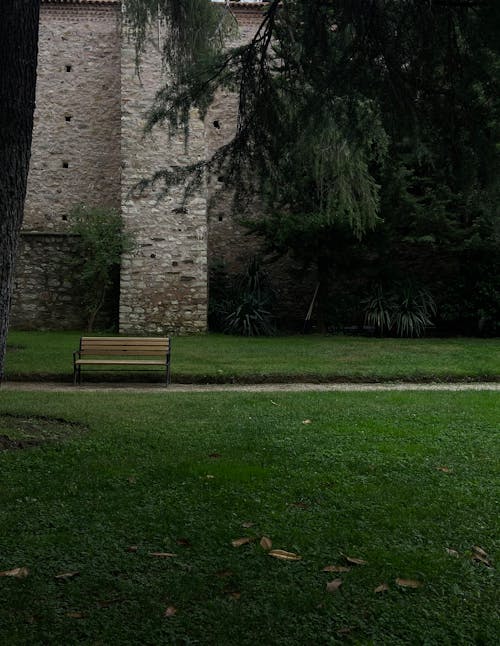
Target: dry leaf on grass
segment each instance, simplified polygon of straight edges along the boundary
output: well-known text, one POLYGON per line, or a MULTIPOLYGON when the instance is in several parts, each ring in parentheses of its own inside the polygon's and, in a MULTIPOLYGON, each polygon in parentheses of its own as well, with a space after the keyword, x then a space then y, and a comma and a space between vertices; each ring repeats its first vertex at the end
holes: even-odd
POLYGON ((6 577, 25 578, 29 575, 29 569, 26 567, 19 567, 10 570, 2 571, 0 572, 0 576, 6 577))
POLYGON ((220 456, 222 455, 216 452, 209 454, 209 457, 214 459, 222 457, 220 456))
POLYGON ((272 547, 272 540, 268 537, 263 535, 260 541, 260 545, 263 549, 267 551, 271 549, 272 547))
POLYGON ((329 566, 325 566, 322 570, 324 572, 336 572, 343 573, 348 572, 352 569, 350 567, 337 565, 327 565, 329 566))
POLYGON ((150 551, 149 556, 160 558, 169 558, 176 557, 177 555, 173 553, 167 552, 151 552, 150 551))
POLYGON ((384 583, 382 583, 374 589, 374 593, 381 593, 389 590, 389 588, 388 584, 384 583))
POLYGON ((478 546, 472 546, 472 554, 471 558, 475 561, 483 564, 488 567, 492 567, 492 564, 488 555, 485 550, 478 546))
POLYGON ((336 631, 336 634, 339 636, 348 635, 353 632, 353 627, 347 626, 346 627, 342 627, 336 631))
POLYGON ((402 587, 415 589, 423 587, 423 583, 421 581, 410 579, 396 578, 396 584, 402 587))
POLYGON ((131 545, 133 546, 128 546, 126 549, 126 551, 130 553, 134 553, 138 551, 138 546, 136 545, 131 545))
POLYGON ((278 559, 294 561, 301 560, 302 557, 295 553, 290 552, 283 550, 279 549, 269 550, 268 554, 273 557, 278 559))
POLYGON ((307 425, 308 425, 312 423, 312 420, 308 419, 306 419, 302 421, 302 424, 307 425))
POLYGON ((256 539, 252 537, 243 537, 241 538, 235 539, 231 541, 232 546, 234 547, 238 547, 252 542, 256 539))
POLYGON ((164 617, 169 618, 177 614, 177 608, 174 606, 169 606, 165 609, 164 613, 164 617))
POLYGON ((485 558, 488 558, 488 555, 486 551, 482 548, 476 545, 473 545, 471 549, 474 554, 481 556, 485 558))
POLYGON ((76 619, 81 619, 85 618, 85 614, 83 612, 75 611, 73 612, 68 612, 66 613, 66 617, 76 619))
POLYGON ((214 475, 208 474, 206 475, 206 479, 214 479, 215 477, 214 475))
POLYGON ((76 571, 72 572, 68 572, 59 574, 54 576, 55 579, 59 580, 63 580, 65 581, 75 577, 79 575, 80 573, 79 571, 76 571))
POLYGON ((445 550, 447 553, 447 554, 456 558, 460 557, 459 556, 458 550, 457 552, 456 550, 449 548, 445 548, 445 550))
POLYGON ((191 547, 192 545, 188 538, 179 538, 177 540, 176 538, 176 543, 184 547, 191 547))
POLYGON ((249 528, 255 525, 254 524, 254 523, 250 521, 246 521, 242 523, 242 527, 245 528, 249 528))
POLYGON ((444 473, 451 473, 454 471, 450 468, 445 466, 440 466, 436 467, 436 469, 444 473))
POLYGON ((354 565, 367 565, 369 561, 364 560, 364 559, 352 557, 345 555, 343 555, 346 561, 351 564, 354 565))
POLYGON ((342 585, 342 579, 335 579, 331 581, 326 583, 326 588, 327 592, 332 593, 333 593, 337 592, 342 585))
POLYGON ((241 592, 237 591, 231 591, 226 593, 231 598, 235 600, 239 600, 241 596, 241 592))

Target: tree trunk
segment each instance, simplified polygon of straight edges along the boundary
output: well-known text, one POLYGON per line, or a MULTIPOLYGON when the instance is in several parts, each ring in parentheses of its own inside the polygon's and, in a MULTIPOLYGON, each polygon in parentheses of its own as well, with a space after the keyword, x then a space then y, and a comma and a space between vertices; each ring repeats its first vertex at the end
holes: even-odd
POLYGON ((0 4, 0 384, 3 380, 7 333, 16 256, 23 215, 30 156, 35 102, 36 73, 40 0, 3 0, 0 4))

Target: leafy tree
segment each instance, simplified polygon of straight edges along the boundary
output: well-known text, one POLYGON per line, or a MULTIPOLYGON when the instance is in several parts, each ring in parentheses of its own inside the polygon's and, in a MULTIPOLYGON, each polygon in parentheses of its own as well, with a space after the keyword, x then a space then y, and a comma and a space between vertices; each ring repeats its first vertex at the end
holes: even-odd
POLYGON ((73 211, 69 217, 72 232, 78 235, 76 246, 77 257, 75 259, 77 282, 80 288, 82 302, 87 318, 87 331, 92 332, 97 316, 102 309, 106 301, 106 297, 116 282, 115 278, 121 261, 122 254, 132 251, 133 245, 132 234, 124 230, 120 214, 115 209, 97 208, 91 208, 80 206, 73 211))
POLYGON ((0 384, 4 375, 4 363, 15 261, 23 214, 31 147, 35 93, 39 11, 40 0, 18 0, 0 3, 0 211, 0 384))
MULTIPOLYGON (((204 48, 201 57, 183 55, 185 65, 173 58, 173 80, 159 92, 150 115, 150 127, 165 123, 174 128, 186 123, 190 107, 197 106, 203 112, 217 87, 227 86, 239 93, 238 125, 234 138, 207 160, 183 168, 159 170, 151 181, 165 181, 166 186, 190 177, 190 187, 202 178, 205 170, 215 170, 236 187, 238 200, 259 189, 267 208, 263 217, 253 221, 250 227, 265 238, 269 248, 283 252, 290 249, 305 262, 316 264, 321 285, 320 300, 326 305, 336 239, 351 231, 351 245, 377 225, 384 230, 389 262, 397 246, 433 248, 435 257, 455 244, 464 245, 476 227, 478 201, 484 218, 495 219, 494 207, 499 185, 499 70, 498 41, 500 9, 492 0, 308 0, 271 0, 256 35, 249 44, 225 51, 218 46, 204 48)), ((183 26, 189 31, 190 7, 200 6, 201 0, 184 0, 183 26)), ((173 26, 172 2, 164 0, 158 9, 173 26)), ((209 23, 205 43, 211 44, 210 30, 214 23, 209 23)), ((177 34, 166 48, 167 58, 177 34)))

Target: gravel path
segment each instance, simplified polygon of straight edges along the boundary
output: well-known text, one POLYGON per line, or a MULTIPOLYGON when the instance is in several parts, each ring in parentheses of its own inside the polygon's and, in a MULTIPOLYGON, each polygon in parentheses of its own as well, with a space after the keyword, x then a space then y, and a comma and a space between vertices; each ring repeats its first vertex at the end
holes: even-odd
POLYGON ((67 392, 71 393, 100 392, 156 393, 215 392, 359 392, 386 391, 500 391, 500 383, 427 383, 423 384, 398 382, 382 383, 339 383, 325 384, 303 383, 265 384, 207 384, 203 385, 177 384, 172 384, 167 388, 161 384, 99 384, 93 383, 75 387, 71 384, 66 384, 46 382, 5 382, 0 386, 0 391, 39 392, 67 392))

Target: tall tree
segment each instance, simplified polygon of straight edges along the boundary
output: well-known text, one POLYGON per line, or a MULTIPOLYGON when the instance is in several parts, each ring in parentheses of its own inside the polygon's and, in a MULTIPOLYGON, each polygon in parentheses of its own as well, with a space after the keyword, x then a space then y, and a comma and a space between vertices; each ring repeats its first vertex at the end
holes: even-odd
MULTIPOLYGON (((401 210, 406 198, 425 206, 422 193, 437 198, 427 208, 438 218, 443 190, 454 197, 445 206, 447 214, 465 209, 479 192, 490 203, 499 161, 495 122, 499 123, 497 52, 500 15, 497 2, 486 0, 270 0, 255 37, 247 45, 227 50, 205 50, 203 57, 186 60, 159 93, 150 115, 150 126, 167 123, 169 127, 186 126, 190 107, 197 106, 203 111, 217 87, 227 86, 239 93, 238 125, 234 138, 209 159, 185 168, 160 169, 152 179, 170 184, 190 177, 194 183, 202 177, 204 169, 213 169, 234 183, 241 198, 259 188, 267 206, 267 214, 252 225, 275 250, 292 249, 298 256, 315 263, 324 288, 330 270, 332 241, 339 232, 351 231, 358 238, 375 225, 381 216, 381 195, 388 206, 388 191, 401 210), (394 190, 396 179, 405 178, 409 195, 394 190), (431 191, 425 185, 424 176, 430 179, 431 191)), ((175 0, 163 0, 157 7, 172 25, 172 15, 163 9, 175 0)), ((195 0, 178 0, 184 9, 195 0)))
POLYGON ((23 215, 31 148, 34 113, 40 0, 8 0, 0 3, 0 384, 4 375, 4 363, 15 261, 23 215))

